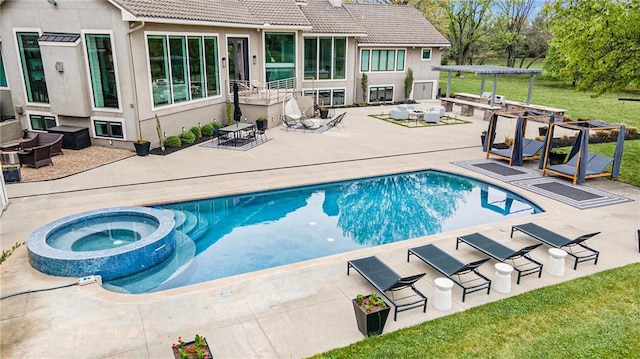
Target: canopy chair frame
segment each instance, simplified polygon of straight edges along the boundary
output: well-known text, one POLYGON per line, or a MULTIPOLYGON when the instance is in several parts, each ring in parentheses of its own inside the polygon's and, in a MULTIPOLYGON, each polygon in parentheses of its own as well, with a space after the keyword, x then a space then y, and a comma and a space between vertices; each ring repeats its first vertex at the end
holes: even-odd
POLYGON ((613 179, 618 177, 622 158, 624 144, 625 130, 625 126, 620 124, 607 124, 602 121, 586 121, 555 123, 550 124, 547 136, 544 150, 539 167, 542 169, 542 175, 544 176, 548 173, 571 179, 573 184, 584 183, 587 179, 601 177, 609 177, 613 179), (603 168, 594 171, 588 167, 591 161, 603 160, 603 156, 588 152, 588 146, 590 130, 617 130, 618 132, 614 156, 607 163, 603 168), (551 148, 551 140, 556 127, 559 127, 578 131, 578 135, 569 155, 569 160, 566 164, 560 165, 548 165, 548 159, 551 148), (606 171, 607 164, 612 162, 611 171, 606 171))

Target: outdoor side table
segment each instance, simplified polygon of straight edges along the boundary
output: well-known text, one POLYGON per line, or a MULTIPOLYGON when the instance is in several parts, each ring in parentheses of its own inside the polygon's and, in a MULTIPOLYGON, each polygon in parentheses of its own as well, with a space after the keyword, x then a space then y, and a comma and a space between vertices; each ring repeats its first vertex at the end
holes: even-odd
POLYGON ((513 267, 508 264, 504 263, 496 263, 495 266, 496 271, 493 282, 493 288, 495 292, 507 294, 511 292, 511 274, 514 270, 513 267))
POLYGON ((565 268, 565 258, 568 254, 564 250, 556 248, 549 248, 549 259, 548 263, 546 267, 549 274, 555 276, 563 276, 565 268))
POLYGON ((452 288, 454 284, 451 280, 443 277, 439 277, 434 280, 436 287, 434 298, 434 308, 441 311, 446 311, 451 309, 452 305, 452 288))

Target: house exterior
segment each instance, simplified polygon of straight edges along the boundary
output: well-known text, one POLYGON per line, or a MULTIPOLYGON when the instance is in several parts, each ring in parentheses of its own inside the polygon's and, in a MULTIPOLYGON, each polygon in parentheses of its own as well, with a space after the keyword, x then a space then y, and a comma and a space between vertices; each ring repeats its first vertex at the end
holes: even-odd
POLYGON ((450 44, 414 7, 403 5, 343 3, 338 0, 173 0, 158 1, 136 0, 0 0, 0 102, 4 116, 15 116, 24 130, 43 131, 58 125, 88 127, 93 144, 129 148, 133 140, 146 139, 158 145, 156 114, 165 133, 175 135, 188 128, 216 120, 226 123, 226 101, 232 99, 229 84, 234 81, 244 85, 247 96, 243 98, 243 111, 250 122, 260 116, 274 119, 268 126, 277 125, 281 112, 282 92, 311 96, 328 106, 338 107, 361 103, 405 101, 404 82, 408 68, 413 70, 412 100, 436 98, 439 72, 432 71, 431 66, 440 64, 441 51, 450 44), (362 75, 367 74, 368 82, 363 90, 362 75))

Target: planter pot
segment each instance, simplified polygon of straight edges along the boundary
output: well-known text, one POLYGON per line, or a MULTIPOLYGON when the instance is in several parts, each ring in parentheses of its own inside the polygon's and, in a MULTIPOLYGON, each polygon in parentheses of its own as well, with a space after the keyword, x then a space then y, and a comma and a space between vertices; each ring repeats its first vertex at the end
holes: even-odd
POLYGON ((540 136, 546 136, 546 135, 548 131, 548 127, 540 127, 539 129, 538 127, 539 135, 540 136))
POLYGON ((6 168, 2 168, 2 172, 4 179, 5 182, 8 183, 20 182, 21 180, 21 176, 20 167, 10 167, 6 168))
POLYGON ((388 317, 391 308, 387 303, 386 307, 374 310, 368 313, 361 307, 357 304, 355 299, 352 299, 354 310, 359 331, 365 336, 379 335, 382 334, 384 326, 388 317))
POLYGON ((142 143, 138 142, 134 142, 134 146, 136 151, 137 156, 146 156, 149 154, 150 148, 150 142, 144 142, 142 143))
POLYGON ((320 115, 321 119, 327 119, 328 117, 329 110, 320 110, 320 115))
MULTIPOLYGON (((198 349, 205 353, 199 356, 197 352, 197 349, 195 345, 195 341, 187 342, 184 345, 182 349, 184 354, 186 354, 186 358, 203 358, 205 354, 207 359, 208 358, 212 359, 213 357, 212 353, 205 338, 203 337, 205 344, 198 349)), ((181 359, 180 348, 175 346, 172 348, 173 354, 175 359, 181 359)))
POLYGON ((565 160, 567 155, 563 153, 549 152, 549 163, 552 165, 563 164, 565 160))

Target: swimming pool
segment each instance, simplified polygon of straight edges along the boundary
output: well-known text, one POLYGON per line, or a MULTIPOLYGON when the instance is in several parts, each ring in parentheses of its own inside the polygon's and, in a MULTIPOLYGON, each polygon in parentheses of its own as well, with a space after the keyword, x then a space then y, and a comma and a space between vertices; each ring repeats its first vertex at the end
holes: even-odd
POLYGON ((105 283, 105 287, 111 290, 132 293, 159 291, 335 254, 404 240, 541 212, 541 208, 525 198, 497 186, 468 177, 432 170, 428 170, 331 183, 162 205, 157 207, 175 212, 176 230, 176 249, 171 257, 160 265, 141 273, 105 283))

